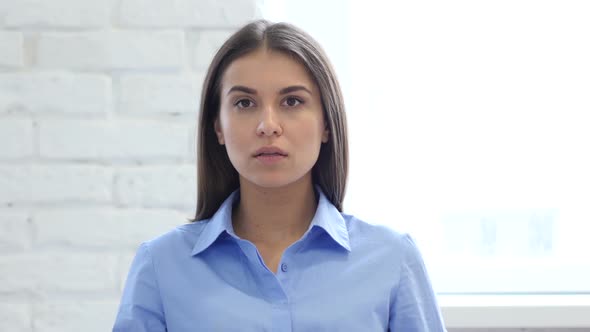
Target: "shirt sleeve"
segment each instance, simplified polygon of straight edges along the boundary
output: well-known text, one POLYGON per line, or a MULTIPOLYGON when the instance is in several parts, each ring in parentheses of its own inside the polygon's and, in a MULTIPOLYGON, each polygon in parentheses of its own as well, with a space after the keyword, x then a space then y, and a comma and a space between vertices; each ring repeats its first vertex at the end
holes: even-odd
POLYGON ((143 243, 139 248, 129 270, 118 312, 112 332, 155 332, 166 331, 165 319, 159 290, 152 258, 146 243, 143 243))
POLYGON ((400 279, 398 285, 392 289, 390 314, 389 331, 394 332, 444 332, 446 331, 436 298, 421 255, 415 243, 409 235, 405 235, 404 240, 404 252, 401 264, 400 273, 400 279))

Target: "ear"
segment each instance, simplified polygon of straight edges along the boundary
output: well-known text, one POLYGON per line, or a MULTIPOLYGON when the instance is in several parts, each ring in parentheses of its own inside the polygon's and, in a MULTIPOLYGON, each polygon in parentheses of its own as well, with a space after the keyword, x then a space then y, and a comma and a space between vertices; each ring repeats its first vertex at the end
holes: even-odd
POLYGON ((327 125, 323 132, 322 137, 322 143, 327 143, 329 139, 330 131, 327 127, 327 125))
POLYGON ((219 118, 217 118, 214 122, 214 128, 218 141, 220 145, 224 145, 225 143, 219 120, 219 118))

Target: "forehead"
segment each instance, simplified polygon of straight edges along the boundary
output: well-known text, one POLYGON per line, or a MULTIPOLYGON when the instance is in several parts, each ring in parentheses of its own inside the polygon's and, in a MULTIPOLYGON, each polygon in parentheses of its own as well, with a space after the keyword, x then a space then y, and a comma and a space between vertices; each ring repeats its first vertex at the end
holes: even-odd
POLYGON ((279 51, 275 51, 261 48, 236 59, 228 66, 223 75, 222 80, 222 90, 228 89, 235 85, 244 85, 256 88, 272 87, 279 88, 296 84, 306 84, 315 90, 315 85, 313 80, 306 67, 294 57, 279 51))

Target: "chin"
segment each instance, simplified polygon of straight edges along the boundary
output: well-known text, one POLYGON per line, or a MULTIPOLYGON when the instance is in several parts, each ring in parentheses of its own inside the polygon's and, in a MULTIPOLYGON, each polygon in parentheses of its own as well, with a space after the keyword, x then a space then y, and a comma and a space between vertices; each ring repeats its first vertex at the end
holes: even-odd
POLYGON ((249 180, 247 181, 256 186, 268 189, 276 189, 288 186, 289 185, 296 181, 291 181, 275 179, 256 179, 254 180, 249 180))
POLYGON ((299 181, 304 180, 305 176, 295 176, 297 177, 274 174, 275 175, 268 174, 249 177, 243 177, 242 175, 242 180, 259 187, 269 189, 276 189, 286 187, 295 183, 299 181))

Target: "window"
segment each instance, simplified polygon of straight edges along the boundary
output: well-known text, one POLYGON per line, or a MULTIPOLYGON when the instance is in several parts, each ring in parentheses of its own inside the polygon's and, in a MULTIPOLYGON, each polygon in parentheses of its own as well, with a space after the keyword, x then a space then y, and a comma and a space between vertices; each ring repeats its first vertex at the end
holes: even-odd
POLYGON ((590 3, 583 1, 468 1, 335 1, 285 0, 265 2, 266 18, 294 22, 317 38, 333 61, 342 84, 348 109, 351 149, 351 170, 345 210, 373 223, 385 224, 413 235, 423 251, 436 289, 440 294, 590 294, 590 100, 590 3))

